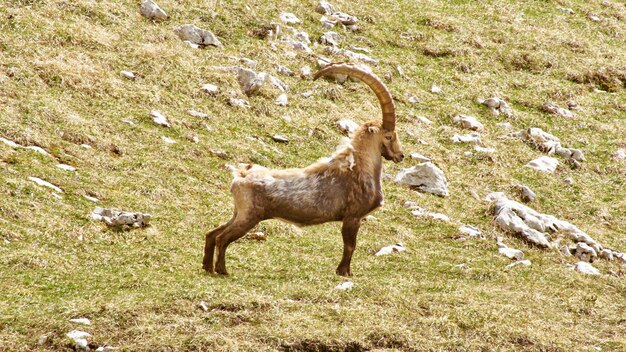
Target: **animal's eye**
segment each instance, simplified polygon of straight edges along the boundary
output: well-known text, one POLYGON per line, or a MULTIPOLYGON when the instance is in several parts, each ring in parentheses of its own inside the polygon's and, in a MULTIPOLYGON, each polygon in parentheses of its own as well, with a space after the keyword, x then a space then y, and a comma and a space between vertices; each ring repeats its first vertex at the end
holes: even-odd
POLYGON ((389 141, 392 140, 392 136, 387 136, 385 137, 387 141, 388 139, 389 141))

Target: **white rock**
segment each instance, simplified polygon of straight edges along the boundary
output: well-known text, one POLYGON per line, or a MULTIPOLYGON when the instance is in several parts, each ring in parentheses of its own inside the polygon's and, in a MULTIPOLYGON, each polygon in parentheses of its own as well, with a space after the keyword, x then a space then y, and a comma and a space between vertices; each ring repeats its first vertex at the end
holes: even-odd
POLYGON ((76 168, 73 167, 69 165, 65 164, 57 164, 56 167, 66 171, 76 171, 76 168))
POLYGON ((413 187, 423 192, 430 193, 437 195, 446 197, 449 196, 448 189, 448 184, 443 171, 431 162, 427 162, 425 163, 421 163, 411 168, 403 169, 398 173, 395 179, 396 182, 413 187))
POLYGON ((124 77, 128 79, 133 80, 136 78, 134 73, 130 71, 121 71, 120 74, 124 77))
POLYGON ((456 133, 450 138, 453 142, 458 143, 471 143, 478 144, 478 145, 482 144, 479 133, 473 133, 462 135, 456 134, 456 133))
POLYGON ((276 105, 282 106, 286 106, 288 103, 288 98, 287 94, 283 93, 284 94, 279 95, 275 101, 276 105))
POLYGON ((10 147, 14 148, 18 148, 22 147, 22 146, 10 140, 0 137, 0 142, 2 142, 10 147))
POLYGON ((469 270, 470 268, 467 264, 463 263, 455 265, 452 267, 464 270, 469 270))
POLYGON ((559 115, 568 118, 572 118, 574 115, 570 110, 563 108, 560 107, 553 102, 546 102, 542 107, 544 111, 557 115, 559 115))
POLYGON ((407 99, 409 103, 415 104, 419 103, 419 99, 414 95, 412 95, 407 98, 409 99, 407 99))
POLYGON ((433 122, 427 118, 423 116, 419 116, 419 115, 414 117, 422 123, 429 125, 431 125, 433 122))
POLYGON ((401 252, 406 250, 406 249, 402 243, 397 243, 395 244, 389 245, 382 248, 377 252, 376 251, 375 256, 379 256, 386 255, 396 252, 401 252))
POLYGON ((582 261, 587 262, 593 262, 597 256, 597 252, 591 247, 587 244, 583 242, 579 242, 576 244, 576 248, 574 254, 574 255, 582 261))
POLYGON ((207 83, 207 84, 202 85, 201 90, 205 92, 210 95, 214 95, 218 93, 218 87, 212 84, 207 83))
POLYGON ((292 70, 285 66, 278 64, 276 67, 277 72, 284 75, 289 76, 294 76, 295 74, 292 70))
POLYGON ((286 91, 288 88, 286 84, 276 77, 272 76, 273 75, 268 75, 270 83, 277 88, 282 92, 286 92, 286 91))
POLYGON ((371 50, 367 48, 364 47, 352 46, 349 48, 354 51, 362 52, 364 53, 371 54, 371 50))
POLYGON ((575 14, 574 10, 573 10, 570 8, 565 8, 561 7, 558 9, 569 14, 575 14))
POLYGON ((169 145, 177 143, 175 142, 177 141, 173 139, 165 136, 162 136, 162 139, 164 143, 169 145))
POLYGON ((473 226, 469 225, 464 225, 458 228, 461 233, 469 235, 471 237, 475 237, 482 238, 484 237, 481 231, 477 228, 473 226))
POLYGON ((273 135, 272 138, 275 141, 281 143, 288 143, 289 141, 287 137, 281 135, 275 134, 277 135, 273 135))
POLYGON ((589 14, 588 17, 591 21, 596 22, 601 22, 602 20, 601 18, 593 14, 589 14))
POLYGON ((350 134, 354 133, 359 126, 357 123, 349 119, 342 119, 337 122, 337 124, 342 131, 348 134, 350 134))
POLYGON ((335 287, 336 290, 349 290, 353 288, 354 287, 354 283, 350 281, 346 281, 336 286, 335 287))
POLYGON ((171 126, 169 122, 165 116, 158 111, 156 110, 152 110, 150 114, 152 114, 151 115, 153 122, 162 126, 169 127, 171 126))
POLYGON ((92 213, 91 218, 98 221, 103 221, 107 226, 119 228, 126 230, 132 228, 138 228, 148 226, 151 220, 152 215, 146 214, 120 211, 115 209, 105 209, 97 206, 92 213))
POLYGON ((509 264, 504 268, 509 269, 518 266, 529 266, 531 265, 531 261, 529 260, 520 260, 509 264))
POLYGON ((454 117, 453 121, 458 124, 461 128, 477 131, 483 130, 484 128, 483 124, 479 122, 476 118, 472 116, 462 115, 458 115, 454 117))
POLYGON ((248 102, 246 100, 242 99, 234 98, 230 98, 229 100, 229 104, 232 106, 245 108, 249 108, 250 107, 248 102))
POLYGON ((593 275, 599 275, 600 271, 588 262, 580 261, 575 264, 574 269, 576 271, 584 274, 593 275))
POLYGON ((328 31, 323 34, 320 38, 320 42, 323 44, 328 45, 335 46, 335 47, 339 45, 341 40, 341 36, 337 33, 332 31, 328 31))
POLYGON ((336 12, 332 5, 327 2, 323 1, 320 1, 314 10, 318 13, 325 15, 331 15, 336 12))
POLYGON ((200 47, 200 45, 193 43, 190 41, 186 40, 182 42, 187 45, 189 47, 193 49, 199 49, 200 47))
POLYGON ((615 258, 614 257, 613 252, 609 249, 602 249, 600 252, 599 256, 604 259, 611 261, 615 258))
POLYGON ((346 57, 352 60, 359 61, 369 64, 376 65, 378 64, 378 60, 372 58, 366 55, 361 53, 357 53, 346 49, 342 49, 333 47, 326 47, 325 50, 328 54, 329 53, 336 55, 341 55, 346 57))
POLYGON ((37 146, 28 146, 24 148, 27 149, 29 149, 34 151, 45 156, 51 156, 49 153, 42 148, 37 146))
POLYGON ((97 198, 86 195, 83 195, 84 198, 91 201, 95 203, 99 202, 99 199, 97 198))
POLYGON ((251 96, 256 94, 260 90, 264 83, 266 79, 266 73, 264 72, 257 73, 249 69, 245 68, 237 67, 236 69, 238 76, 238 81, 243 91, 247 96, 251 96))
POLYGON ((92 149, 92 147, 90 145, 86 144, 81 144, 80 146, 85 149, 92 149))
POLYGON ((289 115, 285 115, 281 118, 286 122, 288 123, 292 122, 292 117, 289 115))
POLYGON ((450 222, 450 218, 446 215, 445 214, 429 212, 424 209, 418 207, 413 210, 412 210, 411 214, 414 216, 419 217, 429 217, 435 220, 440 220, 446 222, 450 222))
POLYGON ((191 24, 185 24, 175 29, 174 32, 178 35, 181 40, 190 42, 197 45, 201 45, 205 46, 210 45, 218 47, 222 46, 222 45, 218 38, 211 32, 207 30, 201 29, 191 24))
POLYGON ((68 337, 74 341, 77 349, 85 350, 89 350, 87 338, 91 336, 89 333, 78 330, 73 330, 68 333, 67 334, 67 338, 68 337))
POLYGON ((431 159, 419 153, 411 153, 410 156, 411 159, 416 160, 420 162, 430 162, 431 160, 431 159))
POLYGON ((134 126, 135 124, 132 120, 128 119, 122 119, 121 121, 131 126, 134 126))
POLYGON ((32 181, 41 186, 45 187, 50 188, 59 193, 63 193, 63 190, 60 188, 54 185, 53 184, 42 179, 37 177, 28 177, 28 179, 32 181))
POLYGON ((443 92, 441 88, 435 85, 432 85, 431 90, 432 93, 438 94, 442 94, 443 92))
POLYGON ((68 320, 73 323, 87 325, 91 325, 91 321, 87 318, 76 318, 68 320))
POLYGON ((626 160, 626 149, 622 149, 620 148, 615 152, 614 157, 616 159, 622 161, 626 160))
POLYGON ((146 0, 141 4, 140 11, 141 15, 149 19, 157 21, 163 20, 167 19, 167 15, 156 3, 151 0, 146 0))
POLYGON ((301 78, 305 79, 309 79, 312 77, 311 72, 311 68, 308 66, 303 66, 300 70, 300 74, 301 78))
POLYGON ((570 185, 574 183, 573 178, 569 177, 567 178, 565 178, 564 181, 566 184, 570 184, 570 185))
POLYGON ((96 352, 109 352, 114 351, 119 349, 118 347, 110 346, 111 345, 107 345, 105 346, 101 346, 96 349, 96 352))
POLYGON ((492 202, 495 202, 494 213, 496 217, 496 223, 501 229, 518 235, 530 242, 544 248, 552 248, 548 232, 558 232, 568 236, 575 242, 584 242, 596 251, 597 253, 601 247, 595 240, 571 223, 558 219, 552 215, 542 214, 520 203, 509 199, 501 192, 488 194, 487 198, 492 202))
POLYGON ((187 111, 188 114, 194 117, 201 118, 208 118, 209 116, 208 114, 194 110, 195 109, 191 109, 187 111))
POLYGON ((314 92, 312 91, 307 91, 300 94, 305 98, 309 98, 313 96, 314 92))
POLYGON ((529 162, 526 166, 534 169, 538 171, 549 173, 553 173, 556 169, 558 165, 558 160, 554 158, 546 156, 542 156, 529 162))
POLYGON ((499 253, 509 258, 509 259, 518 260, 523 260, 524 255, 523 252, 517 249, 507 247, 506 245, 501 242, 500 238, 499 237, 498 245, 498 249, 499 253))
POLYGON ((281 13, 279 17, 282 22, 289 24, 299 24, 303 22, 292 13, 284 12, 282 13, 281 13))
POLYGON ((495 152, 496 150, 493 148, 487 148, 479 146, 474 146, 474 150, 479 153, 486 154, 491 154, 495 152))
POLYGON ((500 98, 496 97, 492 97, 484 100, 479 98, 478 102, 484 105, 489 109, 492 114, 497 116, 501 113, 508 117, 512 117, 513 113, 507 102, 500 98))
POLYGON ((536 194, 528 187, 524 185, 520 185, 516 187, 519 189, 521 196, 521 200, 526 203, 528 203, 533 202, 536 198, 536 194))

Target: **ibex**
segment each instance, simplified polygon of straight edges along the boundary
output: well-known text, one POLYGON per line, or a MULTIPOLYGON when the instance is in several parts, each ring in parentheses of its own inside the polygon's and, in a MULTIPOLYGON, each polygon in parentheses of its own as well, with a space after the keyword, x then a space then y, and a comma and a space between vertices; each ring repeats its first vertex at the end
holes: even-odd
POLYGON ((342 234, 344 246, 342 259, 336 271, 337 275, 352 276, 350 265, 361 220, 368 214, 383 204, 382 180, 382 157, 397 163, 405 159, 395 130, 396 116, 395 107, 390 93, 384 84, 375 75, 348 64, 332 64, 315 73, 314 79, 327 75, 342 74, 354 77, 367 84, 375 93, 381 105, 383 114, 382 121, 371 121, 362 125, 355 131, 350 144, 339 150, 329 158, 300 169, 272 170, 261 166, 249 164, 242 168, 233 171, 234 179, 230 185, 234 201, 234 214, 229 221, 206 234, 203 267, 206 272, 227 275, 225 256, 228 245, 243 236, 258 223, 267 219, 280 219, 302 226, 314 225, 334 221, 343 221, 342 234), (217 258, 214 269, 214 252, 217 247, 217 258))

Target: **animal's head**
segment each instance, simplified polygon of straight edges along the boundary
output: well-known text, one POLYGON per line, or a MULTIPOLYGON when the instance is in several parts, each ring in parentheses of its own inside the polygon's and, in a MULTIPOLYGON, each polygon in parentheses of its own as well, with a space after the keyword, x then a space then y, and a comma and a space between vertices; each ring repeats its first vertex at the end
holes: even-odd
POLYGON ((395 106, 390 92, 381 80, 375 75, 371 71, 360 68, 350 64, 331 64, 320 70, 314 75, 314 79, 324 76, 338 73, 354 77, 367 84, 375 93, 381 105, 383 115, 381 121, 372 121, 365 124, 366 133, 373 137, 371 143, 380 145, 381 156, 388 160, 392 160, 397 163, 405 159, 401 149, 401 145, 398 138, 395 127, 396 121, 396 115, 395 106))
POLYGON ((394 161, 396 163, 401 162, 404 158, 401 145, 396 132, 395 129, 390 131, 382 127, 380 121, 373 121, 365 124, 366 132, 372 138, 370 143, 379 145, 381 156, 388 160, 394 161))

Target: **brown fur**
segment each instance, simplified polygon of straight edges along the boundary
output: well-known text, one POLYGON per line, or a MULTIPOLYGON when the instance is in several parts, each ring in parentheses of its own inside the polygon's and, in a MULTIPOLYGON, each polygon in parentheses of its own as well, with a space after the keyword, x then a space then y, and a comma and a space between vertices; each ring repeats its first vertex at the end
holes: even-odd
POLYGON ((227 274, 225 263, 225 253, 229 244, 243 236, 259 222, 268 219, 281 219, 302 226, 314 225, 331 221, 343 221, 342 232, 344 247, 342 259, 336 271, 338 275, 348 276, 352 274, 350 267, 351 257, 356 245, 356 237, 362 218, 383 204, 382 181, 382 158, 399 162, 404 158, 396 132, 384 130, 380 121, 371 121, 360 126, 355 133, 349 145, 335 153, 330 159, 318 162, 301 169, 273 170, 256 165, 249 165, 234 171, 234 179, 231 186, 234 202, 234 213, 231 220, 206 234, 203 268, 211 273, 227 274), (217 259, 214 264, 214 252, 217 247, 217 259))

